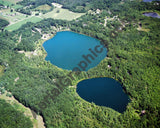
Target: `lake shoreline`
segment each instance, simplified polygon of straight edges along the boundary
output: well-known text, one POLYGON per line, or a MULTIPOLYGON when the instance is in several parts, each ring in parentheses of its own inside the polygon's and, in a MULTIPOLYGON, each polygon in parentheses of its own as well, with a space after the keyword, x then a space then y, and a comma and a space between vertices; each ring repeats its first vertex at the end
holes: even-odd
POLYGON ((107 49, 101 43, 101 41, 95 38, 70 31, 67 31, 63 30, 65 31, 60 31, 53 35, 53 37, 46 41, 42 44, 43 48, 47 53, 45 60, 49 61, 54 65, 61 68, 70 70, 74 70, 74 69, 79 67, 79 70, 82 71, 86 71, 92 67, 94 67, 99 64, 101 60, 105 59, 105 58, 107 54, 107 49), (61 59, 58 58, 60 57, 61 59), (92 58, 87 58, 90 57, 92 58), (83 61, 83 66, 82 64, 83 61))
POLYGON ((119 112, 120 113, 124 113, 122 112, 126 111, 128 103, 131 101, 129 97, 124 91, 122 87, 122 86, 119 81, 114 80, 113 78, 103 77, 98 77, 100 78, 95 78, 87 79, 80 81, 77 85, 76 91, 77 93, 82 99, 87 101, 91 103, 92 102, 99 106, 102 106, 111 108, 119 112), (98 81, 98 85, 97 83, 98 81))

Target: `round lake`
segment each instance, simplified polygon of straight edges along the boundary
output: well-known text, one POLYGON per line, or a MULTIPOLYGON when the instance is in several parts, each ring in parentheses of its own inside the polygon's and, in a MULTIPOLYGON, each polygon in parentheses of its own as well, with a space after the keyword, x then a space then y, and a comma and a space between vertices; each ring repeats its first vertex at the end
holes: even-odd
POLYGON ((80 97, 89 102, 93 102, 97 105, 109 107, 121 113, 125 111, 127 105, 130 100, 127 94, 125 94, 120 83, 115 80, 111 78, 107 78, 106 77, 102 78, 96 78, 84 80, 78 83, 77 88, 77 93, 78 93, 80 97))
POLYGON ((103 60, 106 57, 107 53, 107 51, 103 44, 100 43, 100 41, 94 38, 80 34, 68 31, 64 31, 60 32, 56 32, 58 33, 52 38, 51 39, 44 42, 43 46, 47 53, 46 60, 51 62, 54 65, 61 68, 76 71, 85 71, 98 65, 102 59, 103 60))

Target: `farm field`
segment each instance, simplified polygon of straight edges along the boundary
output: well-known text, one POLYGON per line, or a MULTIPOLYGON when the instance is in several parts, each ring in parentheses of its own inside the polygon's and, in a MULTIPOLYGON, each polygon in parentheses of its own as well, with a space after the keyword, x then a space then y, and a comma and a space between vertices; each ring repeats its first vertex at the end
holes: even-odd
POLYGON ((15 4, 17 5, 15 5, 11 7, 15 9, 23 7, 22 5, 15 4))
POLYGON ((4 71, 4 67, 0 65, 0 76, 2 76, 4 71))
POLYGON ((31 17, 24 19, 23 19, 20 21, 16 23, 10 25, 6 27, 6 30, 11 31, 15 30, 19 28, 24 24, 28 22, 33 22, 34 23, 38 22, 42 20, 41 18, 35 16, 31 16, 31 17))
POLYGON ((15 4, 20 1, 23 1, 21 0, 0 0, 0 3, 6 6, 9 5, 9 6, 13 4, 15 4))
MULTIPOLYGON (((52 11, 45 14, 39 13, 40 14, 39 16, 35 16, 35 13, 36 15, 37 11, 32 11, 32 15, 30 16, 28 16, 24 14, 17 12, 14 10, 11 12, 11 9, 6 9, 0 10, 0 18, 5 19, 7 19, 10 23, 5 29, 9 31, 11 31, 15 30, 19 28, 24 24, 28 22, 32 22, 35 23, 40 21, 45 18, 50 18, 57 19, 66 20, 70 21, 79 17, 85 14, 86 13, 75 13, 71 11, 67 10, 69 9, 58 8, 54 8, 52 11)), ((47 10, 50 9, 50 6, 46 5, 42 5, 38 7, 35 9, 39 9, 39 10, 43 9, 47 10)), ((11 7, 16 8, 17 8, 21 6, 22 5, 18 6, 20 5, 15 5, 11 7)))
POLYGON ((54 8, 56 9, 52 9, 54 10, 43 15, 40 16, 43 18, 50 18, 57 19, 66 20, 70 21, 79 17, 85 14, 86 13, 76 13, 72 12, 67 9, 58 8, 54 8))
POLYGON ((15 11, 11 12, 10 13, 10 9, 2 9, 4 10, 0 10, 0 18, 2 18, 7 19, 10 23, 11 24, 18 22, 18 21, 23 19, 26 18, 26 15, 23 14, 15 11))
POLYGON ((41 10, 46 10, 47 11, 51 9, 51 6, 50 6, 46 4, 44 5, 42 5, 36 8, 36 9, 41 10))

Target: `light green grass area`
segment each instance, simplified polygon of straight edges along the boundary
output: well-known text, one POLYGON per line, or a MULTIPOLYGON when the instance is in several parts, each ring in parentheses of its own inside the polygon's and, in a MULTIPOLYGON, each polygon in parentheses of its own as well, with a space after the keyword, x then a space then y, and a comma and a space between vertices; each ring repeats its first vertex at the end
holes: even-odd
POLYGON ((4 68, 6 67, 0 65, 0 76, 2 76, 4 72, 4 68))
POLYGON ((15 9, 20 8, 24 6, 17 4, 13 6, 11 7, 15 9))
POLYGON ((21 0, 0 0, 0 3, 6 6, 9 5, 9 6, 13 4, 15 4, 20 1, 23 1, 21 0))
POLYGON ((42 19, 38 17, 34 16, 32 16, 32 17, 24 19, 24 20, 17 22, 14 24, 10 25, 5 28, 6 30, 11 31, 15 30, 19 28, 24 24, 28 22, 32 22, 35 23, 41 21, 42 19))
MULTIPOLYGON (((24 24, 28 22, 31 22, 35 23, 40 21, 45 18, 50 18, 57 19, 66 20, 70 21, 79 17, 85 14, 86 13, 76 13, 72 12, 67 9, 57 8, 53 9, 52 11, 45 14, 40 14, 39 16, 35 16, 35 13, 36 15, 37 11, 32 11, 32 16, 26 17, 26 15, 15 11, 14 9, 12 13, 10 8, 6 9, 0 10, 0 18, 5 19, 6 19, 10 22, 10 26, 9 24, 5 29, 9 31, 11 31, 15 30, 19 28, 24 24)), ((40 9, 50 9, 51 7, 47 5, 43 5, 38 7, 40 9)), ((18 5, 13 5, 15 6, 11 6, 17 8, 21 7, 21 4, 20 6, 18 5)))
POLYGON ((0 3, 6 6, 13 4, 13 3, 7 0, 0 0, 0 3))
POLYGON ((51 6, 50 6, 46 4, 44 5, 39 6, 35 9, 42 10, 46 10, 47 11, 51 9, 51 6))
POLYGON ((26 15, 23 14, 18 12, 12 11, 14 12, 10 12, 10 9, 4 9, 0 11, 0 18, 2 18, 6 19, 11 23, 13 23, 18 22, 18 21, 23 19, 26 18, 26 15))
POLYGON ((67 9, 58 8, 54 8, 56 9, 52 9, 54 10, 43 15, 42 13, 41 17, 44 18, 50 18, 57 19, 66 20, 70 21, 79 17, 85 14, 86 13, 76 13, 72 12, 67 9))

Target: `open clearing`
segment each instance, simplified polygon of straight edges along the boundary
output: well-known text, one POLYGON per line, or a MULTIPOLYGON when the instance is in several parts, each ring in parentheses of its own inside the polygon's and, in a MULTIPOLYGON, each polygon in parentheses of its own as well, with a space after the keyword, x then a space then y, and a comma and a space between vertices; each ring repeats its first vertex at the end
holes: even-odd
POLYGON ((67 10, 69 9, 56 8, 54 9, 50 12, 47 13, 43 15, 40 16, 43 18, 50 18, 57 19, 66 20, 70 21, 79 17, 85 14, 86 13, 75 13, 71 11, 67 10))
MULTIPOLYGON (((39 13, 39 16, 35 16, 36 13, 38 13, 38 11, 33 11, 32 9, 32 15, 30 16, 28 16, 24 14, 17 12, 14 9, 12 13, 10 8, 6 9, 0 10, 0 18, 8 20, 10 24, 5 28, 6 30, 11 31, 15 30, 19 28, 24 24, 28 22, 32 22, 35 23, 40 21, 44 19, 45 18, 51 18, 55 19, 66 20, 70 21, 79 17, 85 14, 86 13, 75 13, 66 9, 60 8, 63 6, 59 5, 55 5, 57 6, 51 11, 45 14, 39 13)), ((44 10, 49 10, 51 8, 50 6, 45 4, 38 7, 35 9, 44 10)), ((13 0, 6 0, 5 2, 15 3, 20 0, 15 1, 13 0)), ((16 5, 10 7, 15 9, 21 7, 21 5, 18 5, 14 4, 16 5)), ((2 2, 4 3, 2 0, 0 3, 2 2)))
POLYGON ((15 9, 23 7, 22 5, 15 4, 17 5, 15 5, 11 7, 15 9))
POLYGON ((0 0, 0 3, 6 6, 9 5, 9 6, 13 4, 15 4, 20 1, 23 1, 21 0, 0 0))
POLYGON ((51 9, 51 6, 50 6, 46 4, 44 5, 42 5, 36 8, 36 9, 41 10, 46 10, 47 11, 51 9))
POLYGON ((33 22, 34 23, 38 22, 42 20, 41 18, 35 16, 31 16, 31 17, 25 19, 16 23, 10 25, 5 28, 6 30, 11 31, 15 30, 19 28, 24 24, 28 22, 33 22))
POLYGON ((18 22, 20 20, 22 20, 26 18, 26 15, 23 14, 18 12, 12 11, 14 12, 10 12, 10 9, 2 9, 4 10, 0 10, 0 18, 2 18, 7 19, 10 23, 11 24, 18 22))
POLYGON ((0 64, 0 76, 2 76, 4 71, 4 66, 1 66, 0 64))

